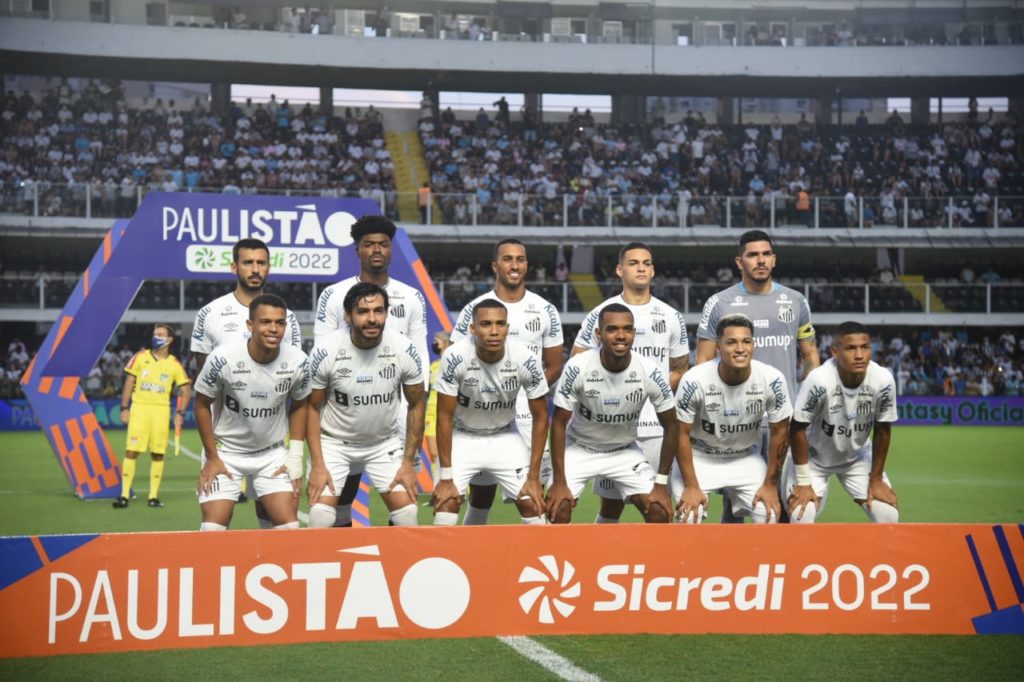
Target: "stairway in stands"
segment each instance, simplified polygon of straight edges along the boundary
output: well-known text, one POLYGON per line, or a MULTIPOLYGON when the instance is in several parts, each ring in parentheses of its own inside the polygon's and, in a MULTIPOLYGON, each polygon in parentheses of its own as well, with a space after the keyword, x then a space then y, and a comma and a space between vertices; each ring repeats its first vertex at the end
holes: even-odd
MULTIPOLYGON (((422 183, 429 180, 429 175, 424 161, 423 150, 416 130, 398 131, 388 129, 385 134, 385 142, 395 164, 395 178, 398 195, 398 206, 400 221, 404 223, 420 223, 420 218, 417 197, 417 192, 422 183)), ((440 224, 440 215, 435 201, 432 214, 434 224, 440 224)))
POLYGON ((569 278, 580 301, 584 310, 591 310, 597 307, 604 299, 603 293, 597 283, 593 274, 587 273, 570 274, 569 278))
POLYGON ((950 312, 940 297, 935 293, 935 289, 926 287, 923 275, 917 275, 901 274, 898 278, 904 285, 907 290, 921 306, 921 311, 929 310, 933 313, 943 313, 950 312))

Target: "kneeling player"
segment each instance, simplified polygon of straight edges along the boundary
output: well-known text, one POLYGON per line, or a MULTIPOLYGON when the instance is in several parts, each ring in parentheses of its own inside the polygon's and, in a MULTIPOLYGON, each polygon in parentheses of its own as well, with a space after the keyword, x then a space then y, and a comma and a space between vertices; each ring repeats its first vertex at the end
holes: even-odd
POLYGON ((471 337, 453 344, 443 354, 437 384, 437 440, 440 475, 434 493, 435 525, 451 526, 457 523, 462 498, 471 479, 479 473, 490 473, 503 489, 506 497, 515 501, 524 524, 543 524, 543 493, 540 481, 540 466, 547 435, 546 399, 548 387, 539 358, 524 344, 508 338, 508 312, 504 304, 495 299, 483 299, 474 307, 470 329, 471 337), (533 419, 530 448, 526 446, 515 425, 517 395, 523 387, 533 419))
POLYGON ((835 475, 848 493, 874 523, 896 523, 899 519, 897 499, 884 470, 891 439, 891 425, 897 418, 895 381, 890 371, 871 360, 871 339, 867 328, 856 322, 844 322, 834 334, 831 359, 808 375, 800 390, 791 429, 792 458, 784 467, 783 481, 793 522, 812 523, 825 507, 830 476, 835 475))
POLYGON ((286 303, 276 295, 262 294, 253 299, 247 323, 251 336, 247 341, 218 346, 209 356, 196 382, 196 421, 205 452, 198 483, 199 500, 202 512, 201 530, 227 530, 243 479, 247 479, 267 511, 274 528, 298 528, 296 503, 301 487, 301 465, 304 446, 307 399, 310 392, 307 357, 299 349, 282 343, 287 327, 286 303), (215 422, 210 407, 219 399, 224 404, 215 422), (289 449, 283 444, 288 433, 292 437, 289 449))
POLYGON ((676 392, 676 411, 679 422, 679 478, 673 478, 673 488, 680 498, 676 515, 680 521, 700 523, 705 515, 708 491, 720 491, 732 500, 733 510, 738 516, 751 516, 755 523, 776 522, 781 510, 777 489, 780 457, 787 444, 786 435, 792 411, 783 375, 776 368, 752 359, 755 345, 753 323, 746 315, 734 314, 721 319, 716 328, 717 360, 702 363, 685 374, 676 392), (762 458, 759 448, 761 423, 766 414, 771 429, 767 458, 762 458))
POLYGON ((671 517, 671 505, 666 488, 678 437, 670 387, 663 370, 632 351, 635 332, 633 313, 622 303, 610 303, 599 314, 596 332, 600 346, 573 356, 565 366, 555 396, 555 411, 552 423, 552 451, 553 482, 548 494, 548 516, 553 523, 569 523, 576 500, 589 480, 602 477, 613 482, 623 499, 632 502, 642 513, 646 522, 668 522, 671 517), (653 405, 664 431, 658 470, 653 470, 637 440, 637 431, 642 409, 648 401, 653 405))
POLYGON ((388 292, 373 283, 358 283, 347 292, 343 301, 346 326, 322 338, 311 353, 311 393, 307 434, 311 455, 311 466, 308 484, 310 527, 333 527, 339 495, 354 466, 367 472, 389 510, 392 526, 417 525, 416 480, 413 461, 424 432, 425 396, 420 357, 414 343, 400 334, 385 329, 389 303, 388 292), (403 391, 407 402, 405 439, 403 444, 400 435, 401 402, 398 395, 403 391))

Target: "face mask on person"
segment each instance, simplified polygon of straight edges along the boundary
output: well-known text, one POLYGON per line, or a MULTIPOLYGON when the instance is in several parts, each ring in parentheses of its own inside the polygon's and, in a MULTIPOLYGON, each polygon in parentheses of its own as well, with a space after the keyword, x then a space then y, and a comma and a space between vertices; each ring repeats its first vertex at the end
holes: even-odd
POLYGON ((163 348, 169 344, 171 339, 167 337, 158 337, 154 336, 151 340, 151 344, 152 350, 158 350, 163 348))

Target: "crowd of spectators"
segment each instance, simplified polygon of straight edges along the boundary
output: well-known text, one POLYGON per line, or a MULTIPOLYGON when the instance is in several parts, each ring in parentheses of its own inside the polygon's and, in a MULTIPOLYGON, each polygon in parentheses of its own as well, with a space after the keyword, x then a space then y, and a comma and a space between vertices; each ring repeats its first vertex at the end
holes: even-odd
POLYGON ((129 105, 117 81, 89 81, 80 92, 71 88, 65 78, 43 92, 6 93, 0 106, 0 195, 5 210, 32 213, 37 192, 39 211, 43 216, 85 215, 86 187, 90 186, 92 216, 131 216, 141 191, 217 191, 225 193, 293 193, 318 196, 359 196, 387 205, 389 213, 396 215, 394 163, 385 145, 382 115, 371 106, 363 112, 346 109, 342 116, 327 115, 307 104, 299 108, 272 95, 269 103, 233 103, 225 115, 217 115, 199 98, 189 106, 158 98, 129 105))
MULTIPOLYGON (((1024 336, 1019 335, 1020 329, 969 331, 965 329, 951 330, 915 330, 877 336, 874 341, 874 359, 891 370, 896 378, 898 394, 905 395, 988 396, 993 395, 1020 396, 1024 379, 1024 336)), ((824 349, 831 340, 826 333, 819 341, 819 348, 824 349)))
POLYGON ((997 116, 994 112, 940 125, 910 126, 894 111, 885 124, 871 125, 862 111, 852 126, 816 126, 804 116, 795 125, 783 125, 778 118, 770 125, 717 125, 690 111, 682 121, 670 125, 660 118, 643 125, 598 125, 589 111, 572 113, 566 123, 539 124, 528 109, 514 125, 481 109, 472 120, 461 120, 448 108, 435 118, 428 110, 418 125, 434 192, 445 223, 466 224, 474 221, 479 224, 516 224, 522 214, 523 225, 561 225, 566 212, 569 225, 609 225, 625 225, 723 225, 728 219, 734 226, 814 224, 814 197, 819 199, 818 220, 823 227, 896 226, 992 226, 996 221, 997 202, 999 225, 1024 225, 1024 175, 1018 161, 1024 151, 1024 129, 1013 115, 997 116), (566 207, 562 195, 571 195, 566 207))

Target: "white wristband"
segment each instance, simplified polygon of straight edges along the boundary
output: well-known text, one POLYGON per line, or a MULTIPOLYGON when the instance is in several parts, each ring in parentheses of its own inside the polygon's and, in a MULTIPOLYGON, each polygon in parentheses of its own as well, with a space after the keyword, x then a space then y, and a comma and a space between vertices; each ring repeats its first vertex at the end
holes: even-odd
POLYGON ((305 442, 298 439, 292 439, 289 445, 288 454, 286 461, 286 466, 289 478, 294 480, 303 478, 303 462, 305 450, 304 451, 305 442))
POLYGON ((668 475, 664 474, 655 474, 655 485, 667 485, 668 481, 668 475))
POLYGON ((796 479, 796 484, 802 486, 807 486, 811 485, 811 476, 809 463, 805 464, 794 464, 795 475, 796 479))
POLYGON ((453 471, 451 467, 440 467, 439 472, 439 476, 440 480, 453 480, 453 471))

